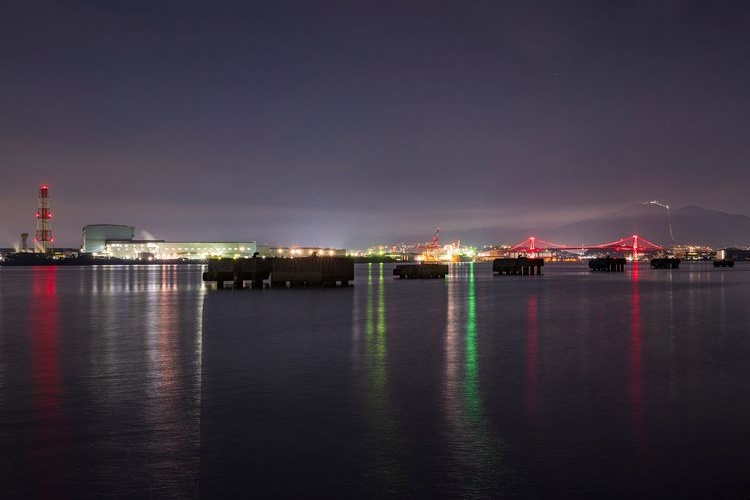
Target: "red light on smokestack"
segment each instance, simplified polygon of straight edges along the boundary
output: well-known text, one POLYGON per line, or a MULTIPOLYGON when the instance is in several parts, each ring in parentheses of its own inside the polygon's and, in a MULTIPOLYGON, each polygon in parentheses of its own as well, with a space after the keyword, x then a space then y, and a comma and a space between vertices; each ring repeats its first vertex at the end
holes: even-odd
POLYGON ((52 249, 51 244, 54 240, 51 229, 51 220, 52 214, 49 208, 49 199, 48 186, 44 184, 40 186, 38 201, 38 209, 36 213, 37 225, 35 239, 37 249, 43 253, 51 252, 52 249))

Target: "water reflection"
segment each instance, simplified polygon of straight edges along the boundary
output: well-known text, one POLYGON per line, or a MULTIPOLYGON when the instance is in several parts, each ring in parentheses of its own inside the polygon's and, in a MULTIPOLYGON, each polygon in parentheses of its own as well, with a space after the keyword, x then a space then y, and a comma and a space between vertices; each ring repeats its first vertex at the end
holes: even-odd
POLYGON ((469 271, 468 292, 467 296, 466 333, 466 363, 465 386, 465 393, 467 400, 467 405, 471 416, 474 421, 479 421, 482 417, 482 405, 479 390, 479 362, 477 352, 477 337, 476 304, 474 276, 474 269, 472 263, 469 271))
POLYGON ((365 316, 365 330, 363 364, 366 386, 363 392, 365 396, 365 413, 372 436, 373 465, 369 471, 378 496, 395 494, 403 489, 405 476, 401 467, 402 461, 402 444, 389 391, 388 354, 388 336, 386 312, 386 292, 384 276, 384 267, 381 262, 374 270, 370 263, 368 269, 365 316))
POLYGON ((695 283, 685 270, 668 273, 641 268, 628 275, 575 274, 552 267, 542 280, 493 281, 488 267, 460 265, 447 281, 390 281, 387 266, 359 266, 356 286, 345 290, 203 291, 197 270, 133 269, 133 276, 118 269, 0 269, 0 357, 3 361, 0 447, 6 466, 0 476, 4 497, 194 497, 197 464, 204 496, 310 496, 497 497, 501 496, 602 498, 647 495, 662 497, 741 497, 748 489, 744 466, 749 455, 742 441, 748 404, 742 382, 749 377, 746 297, 750 272, 702 272, 707 283, 695 283), (719 474, 701 474, 708 463, 719 474))
POLYGON ((492 431, 485 415, 480 384, 480 362, 478 340, 476 293, 474 263, 468 265, 468 277, 465 285, 456 278, 448 280, 448 300, 446 316, 446 408, 448 423, 450 427, 450 446, 456 465, 452 470, 453 480, 459 485, 463 496, 472 497, 494 496, 500 492, 502 470, 501 455, 504 444, 492 431), (465 286, 465 296, 461 293, 465 286))
POLYGON ((538 393, 539 389, 538 348, 538 307, 536 294, 531 294, 528 299, 527 312, 526 368, 526 405, 528 414, 531 421, 534 425, 539 425, 539 408, 538 393))
POLYGON ((112 267, 91 270, 89 279, 88 330, 92 334, 87 336, 90 368, 84 386, 94 404, 88 409, 93 417, 90 434, 89 494, 111 491, 112 485, 127 484, 134 489, 160 495, 180 498, 196 496, 199 469, 200 411, 203 289, 190 282, 191 270, 172 266, 147 266, 129 269, 112 267), (138 437, 134 441, 132 433, 119 430, 138 429, 138 437), (113 420, 119 423, 113 430, 109 429, 113 420))
MULTIPOLYGON (((147 432, 152 440, 159 443, 154 452, 150 466, 162 479, 162 493, 172 497, 187 497, 197 492, 198 452, 200 441, 200 334, 180 330, 185 322, 179 317, 183 314, 189 315, 189 320, 201 321, 202 316, 203 292, 198 294, 192 304, 184 305, 177 295, 176 267, 172 266, 163 266, 152 271, 151 286, 146 289, 145 337, 147 366, 146 395, 144 402, 144 417, 150 425, 147 432)), ((193 328, 196 333, 202 324, 198 323, 193 328)))
POLYGON ((36 497, 54 497, 67 496, 63 488, 70 468, 69 457, 61 456, 66 447, 58 445, 65 442, 65 427, 61 405, 59 314, 59 306, 57 292, 57 267, 33 267, 32 284, 32 293, 33 305, 28 323, 32 325, 31 340, 33 396, 32 401, 32 410, 35 422, 33 439, 44 445, 31 447, 29 460, 25 468, 27 476, 27 485, 36 497))
POLYGON ((156 291, 199 291, 203 286, 200 281, 190 281, 186 282, 181 278, 187 273, 200 274, 201 265, 133 265, 124 266, 114 265, 112 266, 93 266, 84 271, 90 274, 91 284, 81 282, 80 287, 81 291, 91 295, 112 294, 127 292, 156 291))
MULTIPOLYGON (((8 371, 7 367, 10 356, 8 352, 5 335, 0 332, 0 407, 6 405, 8 400, 7 388, 8 380, 8 371)), ((3 287, 0 287, 0 319, 3 315, 7 315, 10 311, 6 312, 6 303, 3 298, 3 287)), ((0 438, 0 447, 4 441, 0 438)))
POLYGON ((642 354, 641 323, 641 318, 639 288, 639 266, 637 262, 634 262, 631 269, 632 290, 631 309, 630 362, 630 395, 632 412, 633 428, 638 439, 643 439, 644 435, 644 410, 642 354))

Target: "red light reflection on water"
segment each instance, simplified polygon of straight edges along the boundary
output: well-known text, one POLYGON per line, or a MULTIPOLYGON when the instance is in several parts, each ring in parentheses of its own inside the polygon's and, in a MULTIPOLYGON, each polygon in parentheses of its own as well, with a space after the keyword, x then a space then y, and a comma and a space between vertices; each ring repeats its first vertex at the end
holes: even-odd
POLYGON ((42 411, 59 407, 58 322, 58 306, 56 292, 56 267, 51 266, 47 268, 35 268, 33 272, 33 302, 31 323, 33 326, 32 341, 33 371, 36 390, 35 406, 42 411))
POLYGON ((60 489, 64 484, 65 466, 59 455, 61 443, 64 439, 60 394, 61 388, 59 358, 59 306, 57 292, 57 266, 33 268, 32 277, 31 339, 32 375, 33 390, 32 406, 35 423, 33 430, 35 444, 30 451, 26 471, 30 489, 39 497, 56 498, 64 497, 66 493, 60 489))
POLYGON ((631 314, 631 334, 630 357, 630 395, 632 411, 632 416, 634 429, 639 438, 643 438, 644 430, 643 386, 642 359, 642 340, 641 319, 639 297, 639 272, 638 263, 634 261, 631 274, 633 284, 631 314))
POLYGON ((527 380, 526 389, 526 400, 527 410, 529 417, 534 423, 538 423, 539 414, 538 401, 538 383, 539 379, 538 366, 538 307, 536 295, 530 295, 527 308, 527 325, 528 329, 527 333, 526 352, 526 376, 527 380))

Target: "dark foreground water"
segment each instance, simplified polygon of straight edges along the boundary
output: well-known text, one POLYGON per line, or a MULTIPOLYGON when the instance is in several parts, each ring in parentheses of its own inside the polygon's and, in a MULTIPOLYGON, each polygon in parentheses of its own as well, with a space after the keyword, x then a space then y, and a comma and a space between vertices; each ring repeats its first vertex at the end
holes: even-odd
POLYGON ((218 290, 202 286, 199 267, 0 268, 0 496, 6 497, 329 497, 714 498, 750 497, 750 265, 720 270, 701 263, 673 271, 631 267, 623 274, 592 274, 580 266, 548 266, 541 277, 492 277, 489 264, 456 265, 446 281, 394 281, 390 265, 357 265, 355 286, 346 289, 218 290))

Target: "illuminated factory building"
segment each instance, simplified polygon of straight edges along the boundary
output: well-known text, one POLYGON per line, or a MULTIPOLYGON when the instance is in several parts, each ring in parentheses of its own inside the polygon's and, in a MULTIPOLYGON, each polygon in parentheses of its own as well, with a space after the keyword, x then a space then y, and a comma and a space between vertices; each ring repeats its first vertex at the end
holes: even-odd
POLYGON ((318 256, 334 256, 343 257, 347 255, 346 249, 337 249, 325 247, 269 247, 263 246, 259 251, 262 256, 286 257, 307 257, 314 254, 318 256))
POLYGON ((134 260, 158 260, 181 259, 199 260, 209 257, 250 257, 258 250, 255 241, 243 242, 167 242, 163 240, 134 240, 135 230, 134 226, 102 224, 86 225, 83 229, 83 242, 81 250, 95 255, 134 260))
POLYGON ((285 247, 257 245, 255 241, 233 242, 169 242, 162 240, 134 240, 135 230, 134 226, 102 224, 96 224, 83 227, 83 242, 81 250, 94 255, 133 260, 173 260, 177 259, 202 260, 211 257, 247 258, 257 252, 263 257, 298 257, 309 256, 314 253, 319 256, 342 256, 346 254, 346 250, 320 247, 285 247))
POLYGON ((101 254, 105 253, 105 247, 108 241, 133 241, 135 234, 135 230, 134 226, 106 224, 96 224, 85 226, 82 231, 83 242, 81 250, 86 253, 101 254))

